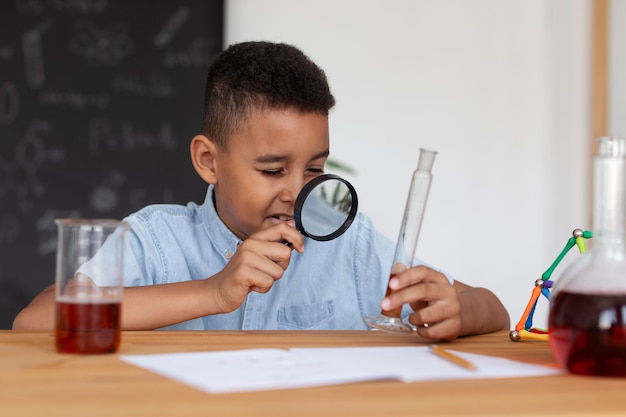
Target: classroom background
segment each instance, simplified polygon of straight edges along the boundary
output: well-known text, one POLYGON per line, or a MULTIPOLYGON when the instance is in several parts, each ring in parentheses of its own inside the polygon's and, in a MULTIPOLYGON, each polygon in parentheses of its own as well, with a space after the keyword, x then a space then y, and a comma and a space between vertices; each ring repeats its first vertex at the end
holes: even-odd
MULTIPOLYGON (((522 313, 536 279, 550 266, 575 228, 591 229, 591 158, 595 135, 626 133, 625 121, 619 119, 626 102, 626 86, 616 76, 624 65, 618 41, 625 38, 618 22, 626 21, 625 0, 471 0, 314 0, 246 0, 158 2, 126 1, 118 16, 136 15, 139 20, 120 33, 140 34, 150 30, 149 47, 132 37, 143 48, 128 49, 124 42, 105 57, 89 48, 95 34, 117 26, 95 25, 97 14, 121 5, 115 1, 17 1, 3 4, 0 37, 0 328, 8 328, 16 311, 53 279, 54 229, 50 220, 57 213, 120 217, 146 203, 198 200, 205 194, 186 159, 186 143, 199 130, 203 76, 208 57, 230 43, 247 40, 278 40, 298 46, 326 71, 338 105, 331 113, 331 158, 349 170, 334 170, 356 185, 361 210, 372 217, 380 232, 396 240, 411 176, 421 147, 438 151, 433 170, 434 175, 418 248, 418 257, 471 285, 489 287, 503 300, 514 324, 522 313), (53 56, 45 49, 64 19, 71 19, 76 39, 72 45, 82 53, 79 63, 53 56), (606 67, 598 66, 596 10, 607 10, 608 47, 606 67), (71 143, 94 159, 72 167, 84 171, 82 185, 62 175, 72 163, 71 143), (81 74, 73 75, 72 69, 90 70, 98 76, 108 76, 108 84, 75 90, 81 74), (56 112, 64 110, 70 127, 86 122, 85 130, 73 130, 59 139, 56 112), (598 80, 607 82, 609 94, 598 99, 598 80), (34 168, 17 170, 27 151, 34 168), (52 76, 53 70, 64 83, 48 89, 52 76), (117 158, 121 146, 127 147, 124 161, 117 158), (144 53, 148 57, 139 64, 131 59, 144 53), (180 167, 162 169, 174 159, 180 167), (95 178, 88 171, 103 169, 95 178), (15 20, 16 13, 31 20, 15 20)), ((546 300, 539 303, 535 319, 537 326, 545 326, 546 300)), ((563 268, 578 254, 570 253, 553 276, 556 281, 563 268)))

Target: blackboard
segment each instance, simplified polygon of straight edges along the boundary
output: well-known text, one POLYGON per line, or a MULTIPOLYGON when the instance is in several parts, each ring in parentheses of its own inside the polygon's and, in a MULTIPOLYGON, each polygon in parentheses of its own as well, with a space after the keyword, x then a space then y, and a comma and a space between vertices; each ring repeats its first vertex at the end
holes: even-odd
POLYGON ((203 200, 206 187, 194 172, 189 157, 189 141, 200 130, 206 65, 222 49, 223 0, 13 0, 0 2, 0 328, 10 328, 14 317, 39 291, 53 283, 57 233, 54 219, 64 217, 103 218, 121 218, 150 203, 183 203, 203 200))

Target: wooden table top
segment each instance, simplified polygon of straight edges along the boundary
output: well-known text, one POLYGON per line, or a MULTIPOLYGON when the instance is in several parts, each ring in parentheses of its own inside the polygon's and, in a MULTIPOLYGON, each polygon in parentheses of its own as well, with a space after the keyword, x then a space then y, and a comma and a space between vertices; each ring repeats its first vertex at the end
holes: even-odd
MULTIPOLYGON (((30 416, 169 416, 325 416, 546 416, 551 415, 626 416, 626 379, 589 377, 568 374, 555 376, 525 378, 461 380, 407 383, 395 381, 381 381, 311 388, 228 394, 209 394, 121 361, 119 355, 223 350, 257 348, 389 346, 418 346, 427 343, 415 335, 394 335, 371 331, 196 331, 188 332, 168 331, 124 332, 119 354, 95 355, 58 354, 54 348, 54 337, 52 332, 16 332, 7 330, 0 333, 0 414, 7 417, 30 416)), ((451 349, 549 365, 556 365, 546 341, 511 342, 506 331, 491 334, 462 338, 443 346, 451 349)))

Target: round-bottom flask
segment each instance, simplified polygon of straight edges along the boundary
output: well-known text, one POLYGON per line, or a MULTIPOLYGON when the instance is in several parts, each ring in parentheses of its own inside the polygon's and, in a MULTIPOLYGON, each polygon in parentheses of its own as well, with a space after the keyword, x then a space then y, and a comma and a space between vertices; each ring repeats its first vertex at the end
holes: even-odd
POLYGON ((598 152, 594 159, 594 185, 593 238, 590 250, 580 256, 578 260, 565 270, 554 286, 548 321, 550 347, 557 362, 572 373, 587 375, 626 377, 626 178, 626 138, 604 137, 599 139, 598 152))

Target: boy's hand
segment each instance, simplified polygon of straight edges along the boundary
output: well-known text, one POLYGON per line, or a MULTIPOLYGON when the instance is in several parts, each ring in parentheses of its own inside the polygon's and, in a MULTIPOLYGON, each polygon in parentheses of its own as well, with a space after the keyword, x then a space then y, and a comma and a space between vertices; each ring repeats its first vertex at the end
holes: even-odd
POLYGON ((417 266, 396 274, 390 281, 389 286, 394 292, 382 300, 381 307, 385 310, 390 310, 408 302, 414 311, 409 317, 409 322, 416 326, 420 336, 431 339, 451 340, 459 336, 461 331, 461 305, 457 291, 449 282, 445 275, 426 266, 417 266))
POLYGON ((276 280, 280 279, 289 264, 292 250, 294 249, 300 253, 304 251, 302 235, 294 228, 282 223, 251 235, 241 243, 236 252, 224 269, 206 281, 215 286, 215 301, 221 312, 226 313, 234 310, 242 304, 250 291, 265 293, 269 291, 276 280))

